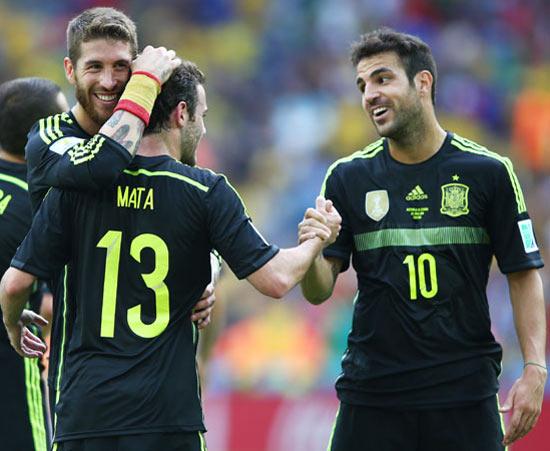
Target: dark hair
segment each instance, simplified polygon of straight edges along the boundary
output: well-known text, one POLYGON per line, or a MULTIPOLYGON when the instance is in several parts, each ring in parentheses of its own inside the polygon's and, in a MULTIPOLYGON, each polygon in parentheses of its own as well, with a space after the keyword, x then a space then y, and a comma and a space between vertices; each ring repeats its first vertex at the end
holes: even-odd
POLYGON ((193 121, 198 99, 197 86, 205 83, 205 77, 195 64, 189 61, 184 61, 181 65, 176 68, 168 80, 163 84, 161 92, 155 102, 150 118, 149 124, 145 130, 144 135, 160 132, 163 129, 167 129, 169 121, 170 115, 180 101, 186 102, 187 107, 190 119, 193 121))
POLYGON ((136 26, 134 22, 122 12, 110 7, 94 7, 86 10, 71 20, 68 25, 67 30, 67 48, 68 56, 75 65, 81 54, 81 44, 95 39, 111 39, 130 43, 132 58, 136 58, 138 45, 136 26))
POLYGON ((429 71, 433 77, 433 81, 431 93, 432 103, 435 103, 435 92, 437 77, 437 71, 436 64, 429 46, 418 37, 396 31, 387 27, 383 27, 374 31, 364 34, 360 37, 359 41, 354 42, 351 47, 351 60, 355 68, 363 58, 367 58, 385 52, 395 52, 399 58, 406 73, 411 85, 413 85, 414 78, 417 73, 423 70, 429 71))
POLYGON ((61 91, 60 87, 48 79, 34 78, 20 78, 5 82, 0 85, 0 145, 6 152, 17 155, 24 155, 24 150, 27 140, 27 135, 31 127, 38 119, 62 112, 57 100, 58 96, 61 91))

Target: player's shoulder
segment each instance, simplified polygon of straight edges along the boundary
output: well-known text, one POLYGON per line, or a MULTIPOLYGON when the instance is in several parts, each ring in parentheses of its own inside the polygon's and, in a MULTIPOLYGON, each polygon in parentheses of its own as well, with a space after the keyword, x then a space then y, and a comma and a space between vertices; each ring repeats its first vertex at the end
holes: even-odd
POLYGON ((195 191, 207 193, 224 177, 209 169, 196 166, 189 166, 171 158, 163 158, 160 163, 150 166, 134 168, 131 167, 124 171, 133 175, 142 174, 140 175, 159 176, 166 177, 174 182, 177 186, 188 187, 195 191))
POLYGON ((84 141, 87 137, 78 125, 70 112, 64 112, 39 119, 33 126, 28 135, 28 142, 26 148, 27 153, 36 149, 46 147, 58 153, 62 154, 64 150, 84 141))
POLYGON ((384 148, 384 138, 382 138, 368 145, 364 148, 353 153, 345 157, 339 159, 332 163, 329 167, 326 174, 326 178, 336 172, 344 172, 357 166, 357 165, 368 164, 375 161, 377 157, 381 154, 384 148))
POLYGON ((476 165, 480 169, 484 171, 499 171, 504 170, 508 171, 512 170, 513 165, 510 159, 472 140, 453 133, 449 142, 450 148, 455 156, 467 163, 476 165))

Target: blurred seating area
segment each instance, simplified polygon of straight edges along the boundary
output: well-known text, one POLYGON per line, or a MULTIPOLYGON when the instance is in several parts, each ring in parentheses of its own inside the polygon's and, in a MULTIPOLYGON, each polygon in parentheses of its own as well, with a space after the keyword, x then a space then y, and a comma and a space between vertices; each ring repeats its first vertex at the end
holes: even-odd
MULTIPOLYGON (((148 44, 172 47, 183 57, 196 61, 207 75, 208 114, 207 133, 199 151, 199 164, 227 174, 245 201, 256 224, 267 239, 285 247, 295 244, 297 225, 307 207, 313 205, 328 166, 338 158, 360 149, 377 137, 362 109, 349 58, 349 44, 364 32, 384 24, 420 36, 431 45, 438 65, 437 112, 444 127, 478 142, 503 155, 510 156, 514 162, 547 264, 550 260, 550 5, 546 0, 296 0, 204 0, 122 1, 66 0, 60 3, 31 0, 0 0, 0 82, 18 76, 46 76, 61 84, 70 97, 73 89, 65 82, 62 61, 65 54, 65 28, 68 20, 86 7, 109 4, 126 12, 137 22, 141 47, 148 44)), ((316 390, 332 391, 351 322, 352 303, 356 288, 355 275, 350 271, 340 278, 334 297, 323 306, 308 306, 296 289, 283 301, 272 301, 258 294, 245 282, 238 282, 228 269, 220 282, 213 331, 219 336, 207 351, 207 388, 212 394, 237 390, 256 391, 297 396, 316 390)), ((489 290, 494 332, 505 348, 502 385, 508 389, 521 371, 523 361, 516 340, 505 278, 494 267, 489 290)), ((542 269, 547 297, 550 292, 550 270, 542 269)))

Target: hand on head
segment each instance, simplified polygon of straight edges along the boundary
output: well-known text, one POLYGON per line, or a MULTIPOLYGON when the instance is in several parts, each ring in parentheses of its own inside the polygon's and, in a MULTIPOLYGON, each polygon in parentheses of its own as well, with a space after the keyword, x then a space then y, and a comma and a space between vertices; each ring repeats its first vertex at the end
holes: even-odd
POLYGON ((177 67, 183 62, 176 54, 174 50, 168 50, 164 47, 159 47, 155 48, 151 46, 146 46, 143 50, 133 62, 132 67, 132 72, 146 72, 151 74, 158 78, 162 84, 166 82, 176 67, 177 67))
POLYGON ((304 215, 304 219, 298 224, 298 240, 300 244, 307 240, 317 238, 321 239, 325 247, 335 242, 341 228, 341 217, 331 201, 319 195, 316 200, 316 209, 308 208, 304 215))

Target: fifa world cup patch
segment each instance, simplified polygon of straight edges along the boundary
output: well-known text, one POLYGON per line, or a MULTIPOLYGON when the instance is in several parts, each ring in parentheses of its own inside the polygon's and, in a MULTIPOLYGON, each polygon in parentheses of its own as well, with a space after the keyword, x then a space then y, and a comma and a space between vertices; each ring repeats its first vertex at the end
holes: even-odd
POLYGON ((536 243, 532 225, 532 221, 529 219, 518 221, 518 225, 523 243, 526 254, 527 253, 538 251, 538 247, 536 243))
POLYGON ((77 145, 81 145, 85 140, 82 138, 68 136, 60 139, 55 142, 50 146, 50 150, 60 155, 62 155, 68 150, 77 145))
POLYGON ((365 210, 367 215, 372 219, 376 221, 380 221, 387 214, 389 210, 389 198, 387 190, 377 190, 375 191, 371 191, 366 193, 365 200, 365 210))
POLYGON ((441 186, 442 194, 440 213, 453 217, 457 217, 469 214, 468 199, 469 187, 461 183, 449 183, 441 186))

